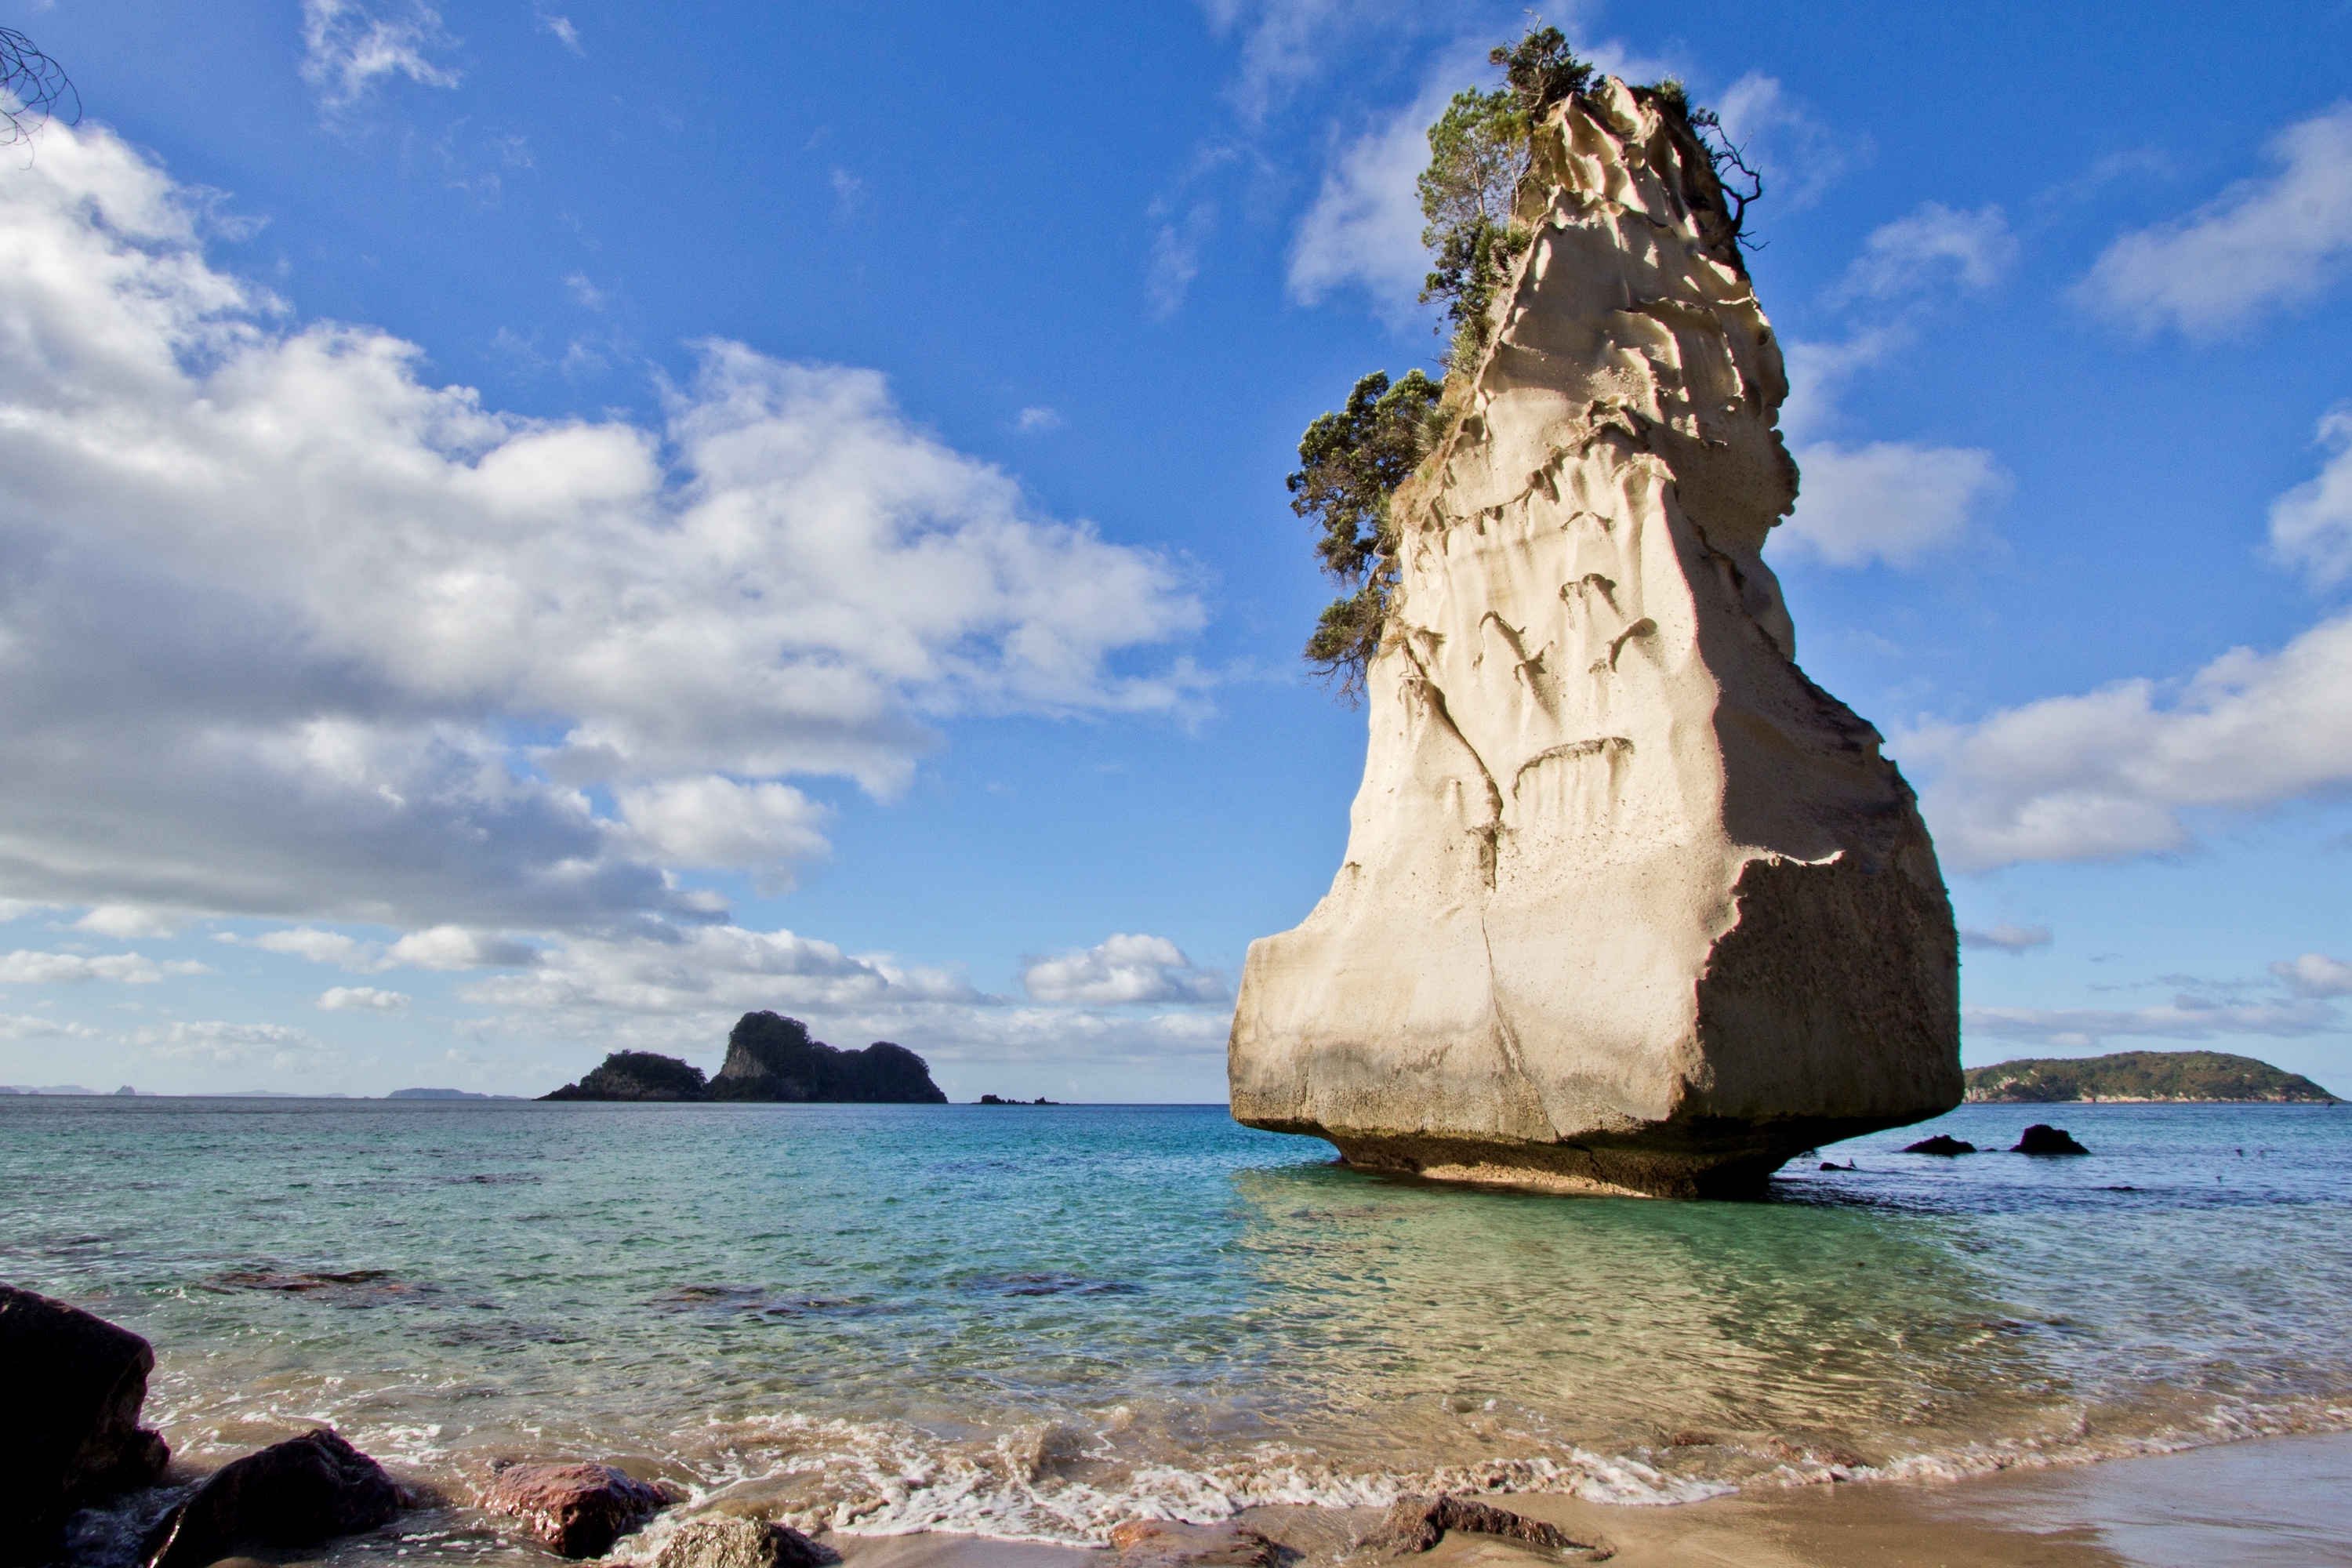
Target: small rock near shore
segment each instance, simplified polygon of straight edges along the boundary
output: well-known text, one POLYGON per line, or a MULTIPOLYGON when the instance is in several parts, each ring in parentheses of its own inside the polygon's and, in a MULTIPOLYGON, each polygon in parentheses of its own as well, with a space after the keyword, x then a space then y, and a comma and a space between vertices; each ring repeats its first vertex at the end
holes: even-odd
POLYGON ((2086 1155, 2090 1151, 2072 1138, 2067 1131, 2044 1124, 2034 1124, 2025 1129, 2019 1142, 2010 1152, 2042 1155, 2086 1155))
POLYGON ((1977 1152, 1977 1147, 1972 1143, 1943 1134, 1938 1134, 1906 1146, 1902 1152, 1907 1153, 1948 1156, 1977 1152))
POLYGON ((403 1502, 399 1489, 377 1463, 330 1429, 321 1428, 236 1459, 209 1477, 196 1491, 156 1522, 143 1541, 141 1556, 145 1568, 201 1568, 247 1548, 305 1546, 379 1528, 394 1518, 403 1502))
POLYGON ((838 1557, 797 1531, 782 1525, 744 1518, 699 1518, 680 1525, 654 1560, 653 1568, 814 1568, 838 1561, 838 1557))
POLYGON ((9 1415, 0 1425, 0 1562, 30 1561, 45 1556, 58 1528, 73 1510, 117 1493, 151 1484, 161 1475, 169 1455, 163 1437, 137 1424, 154 1356, 145 1339, 86 1311, 28 1290, 0 1285, 0 1405, 9 1415))
POLYGON ((1276 1547, 1261 1533, 1232 1521, 1204 1525, 1133 1519, 1113 1527, 1110 1541, 1117 1552, 1118 1568, 1275 1568, 1280 1558, 1276 1547))
POLYGON ((482 1508, 520 1518, 540 1541, 562 1556, 575 1559, 604 1555, 621 1536, 635 1531, 671 1500, 656 1487, 635 1480, 614 1467, 592 1463, 508 1463, 497 1467, 481 1500, 482 1508))
POLYGON ((1470 1498, 1450 1496, 1402 1498, 1391 1509, 1381 1528, 1364 1544, 1398 1556, 1432 1551, 1447 1531, 1490 1535, 1555 1551, 1586 1552, 1588 1560, 1600 1561, 1610 1555, 1609 1549, 1595 1542, 1580 1541, 1554 1525, 1524 1517, 1470 1498))

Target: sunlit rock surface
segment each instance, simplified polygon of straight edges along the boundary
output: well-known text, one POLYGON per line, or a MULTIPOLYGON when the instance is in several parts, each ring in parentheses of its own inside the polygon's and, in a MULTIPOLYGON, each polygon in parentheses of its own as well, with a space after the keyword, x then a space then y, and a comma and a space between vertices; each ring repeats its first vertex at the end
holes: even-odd
POLYGON ((1803 676, 1778 583, 1759 552, 1796 495, 1797 474, 1774 426, 1787 388, 1780 349, 1750 288, 1712 169, 1684 127, 1614 80, 1558 109, 1539 131, 1517 217, 1535 236, 1498 307, 1496 342, 1466 389, 1455 429, 1393 501, 1405 552, 1396 615, 1368 679, 1370 744, 1345 860, 1330 891, 1299 928, 1252 944, 1228 1053, 1233 1113, 1246 1124, 1327 1138, 1352 1163, 1451 1179, 1664 1194, 1740 1193, 1812 1144, 1933 1116, 1958 1103, 1958 942, 1948 901, 1915 799, 1869 725, 1803 676))

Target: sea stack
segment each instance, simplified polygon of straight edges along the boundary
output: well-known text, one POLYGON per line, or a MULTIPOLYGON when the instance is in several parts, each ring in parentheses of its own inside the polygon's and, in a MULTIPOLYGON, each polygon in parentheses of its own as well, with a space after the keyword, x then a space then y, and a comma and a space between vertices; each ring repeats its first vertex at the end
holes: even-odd
POLYGON ((1532 238, 1497 294, 1489 348, 1448 380, 1448 433, 1391 500, 1402 572, 1366 684, 1371 739, 1345 860, 1329 892, 1298 928, 1251 945, 1228 1052, 1233 1113, 1245 1124, 1328 1139, 1349 1163, 1446 1179, 1657 1195, 1739 1194, 1814 1144, 1931 1117, 1959 1103, 1957 931, 1928 834, 1876 731, 1802 674, 1778 581, 1760 555, 1769 531, 1793 508, 1799 477, 1775 426, 1787 389, 1781 353, 1747 275, 1733 218, 1706 153, 1675 109, 1609 78, 1554 108, 1536 129, 1515 218, 1532 238))

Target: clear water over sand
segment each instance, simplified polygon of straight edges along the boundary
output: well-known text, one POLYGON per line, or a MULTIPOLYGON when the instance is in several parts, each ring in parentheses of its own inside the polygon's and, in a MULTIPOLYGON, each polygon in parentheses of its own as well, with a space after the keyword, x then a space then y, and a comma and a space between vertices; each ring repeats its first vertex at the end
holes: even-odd
MULTIPOLYGON (((744 1483, 837 1529, 954 1528, 1017 1539, 1087 1541, 1138 1510, 1209 1519, 1263 1501, 1377 1502, 1427 1480, 1549 1486, 1598 1500, 1670 1501, 1838 1469, 1915 1475, 2117 1454, 2254 1434, 2352 1428, 2352 1110, 2320 1107, 1981 1107, 1824 1152, 1853 1173, 1795 1163, 1763 1203, 1685 1204, 1442 1189, 1337 1167, 1324 1144, 1236 1128, 1219 1108, 736 1107, 0 1099, 0 1278, 84 1304, 151 1337, 160 1358, 149 1410, 184 1457, 208 1463, 324 1420, 398 1470, 460 1495, 494 1457, 639 1457, 698 1491, 744 1483), (1894 1151, 1931 1130, 2002 1148, 2032 1120, 2067 1125, 2092 1158, 1905 1156, 1894 1151)), ((499 1532, 457 1510, 411 1533, 410 1558, 512 1556, 499 1532)))

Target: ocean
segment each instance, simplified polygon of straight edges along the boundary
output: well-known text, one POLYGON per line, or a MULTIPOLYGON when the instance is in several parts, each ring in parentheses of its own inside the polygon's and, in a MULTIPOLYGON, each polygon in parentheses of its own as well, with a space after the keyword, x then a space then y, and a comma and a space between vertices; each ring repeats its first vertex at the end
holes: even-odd
MULTIPOLYGON (((1666 1503, 1832 1477, 1942 1475, 2141 1453, 2259 1435, 2352 1429, 2352 1109, 2323 1106, 1978 1106, 1790 1163, 1761 1202, 1686 1203, 1459 1190, 1343 1168, 1322 1142, 1238 1128, 1220 1107, 719 1106, 0 1098, 0 1279, 75 1301, 148 1336, 159 1356, 147 1411, 183 1458, 210 1465, 319 1421, 457 1501, 495 1458, 629 1458, 698 1493, 756 1491, 810 1527, 1084 1542, 1136 1513, 1210 1521, 1258 1502, 1376 1503, 1433 1486, 1569 1490, 1596 1500, 1666 1503), (2071 1128, 2089 1158, 1898 1153, 1931 1131, 2003 1149, 2036 1120, 2071 1128)), ((338 1547, 326 1562, 544 1562, 499 1522, 456 1506, 409 1515, 396 1534, 338 1547)), ((84 1521, 80 1562, 119 1562, 133 1513, 84 1521)))

